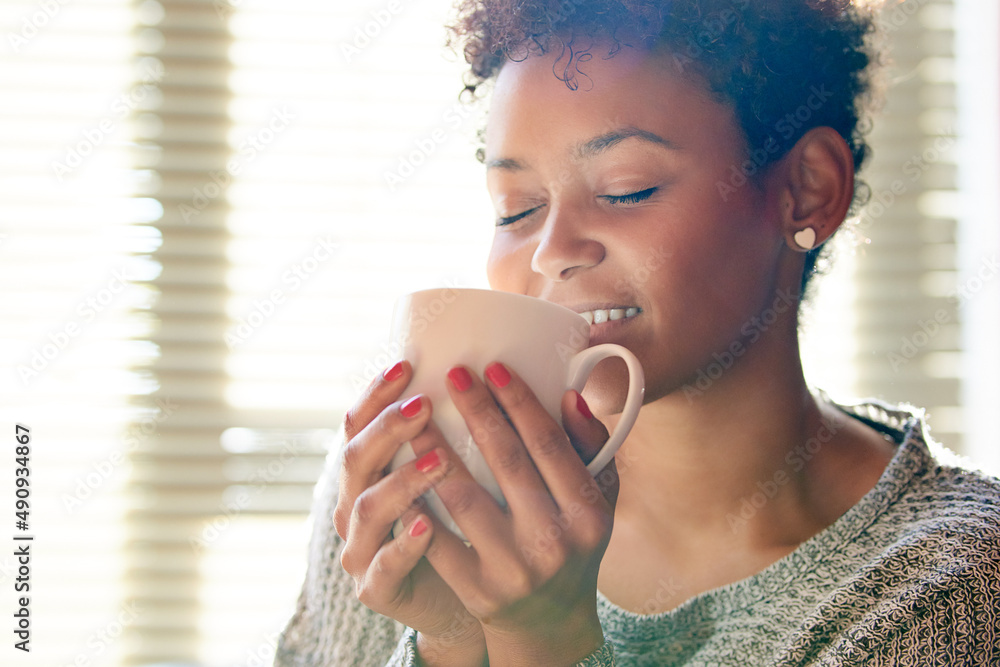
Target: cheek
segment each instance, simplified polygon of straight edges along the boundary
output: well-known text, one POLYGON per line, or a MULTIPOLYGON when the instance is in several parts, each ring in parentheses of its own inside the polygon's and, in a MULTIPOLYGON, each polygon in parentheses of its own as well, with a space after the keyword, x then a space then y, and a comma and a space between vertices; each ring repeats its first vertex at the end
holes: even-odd
POLYGON ((663 283, 653 288, 666 307, 666 316, 671 323, 683 322, 682 333, 674 333, 690 347, 687 354, 694 354, 694 347, 727 345, 733 331, 733 324, 742 322, 760 300, 759 292, 768 290, 775 260, 773 244, 758 203, 746 193, 739 193, 724 203, 713 190, 709 196, 691 199, 672 211, 674 223, 663 227, 658 239, 647 233, 645 240, 653 250, 660 241, 671 251, 662 268, 663 283))
POLYGON ((524 252, 518 252, 518 248, 502 235, 498 234, 493 240, 487 260, 486 271, 489 284, 492 289, 500 291, 515 292, 524 291, 518 287, 523 280, 522 274, 530 270, 530 256, 527 261, 522 261, 520 256, 524 252))
POLYGON ((686 247, 707 267, 711 266, 720 277, 728 273, 742 274, 756 264, 763 254, 768 256, 773 230, 762 205, 762 194, 749 185, 745 185, 735 192, 729 193, 724 197, 715 190, 714 183, 702 183, 702 190, 710 190, 704 196, 687 207, 687 227, 684 231, 686 247))

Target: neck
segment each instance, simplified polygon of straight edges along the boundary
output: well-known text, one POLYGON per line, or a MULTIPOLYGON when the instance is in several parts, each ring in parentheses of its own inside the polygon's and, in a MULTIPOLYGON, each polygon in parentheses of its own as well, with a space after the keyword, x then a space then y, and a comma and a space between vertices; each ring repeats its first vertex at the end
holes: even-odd
POLYGON ((794 325, 785 334, 761 339, 709 386, 695 390, 689 385, 645 406, 616 459, 621 482, 616 519, 657 538, 670 548, 702 552, 709 543, 729 549, 760 551, 790 549, 825 527, 856 502, 877 478, 888 459, 873 461, 874 471, 862 485, 842 482, 836 475, 866 460, 864 454, 872 443, 861 445, 860 424, 818 403, 806 386, 799 360, 794 325))

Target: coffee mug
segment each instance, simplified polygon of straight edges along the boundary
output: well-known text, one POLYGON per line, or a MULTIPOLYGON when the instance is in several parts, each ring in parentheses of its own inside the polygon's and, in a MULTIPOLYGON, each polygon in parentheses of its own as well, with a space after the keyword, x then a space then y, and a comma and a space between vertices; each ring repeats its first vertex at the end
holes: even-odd
MULTIPOLYGON (((443 288, 419 291, 399 298, 395 306, 391 336, 395 346, 412 365, 413 376, 401 399, 421 394, 429 398, 433 406, 432 419, 473 476, 502 506, 506 505, 501 490, 458 409, 453 405, 445 385, 447 371, 462 364, 481 377, 487 365, 499 360, 518 374, 532 390, 543 407, 561 425, 561 398, 567 389, 581 391, 594 367, 602 360, 614 356, 624 360, 629 370, 629 383, 624 409, 610 438, 586 468, 594 476, 611 461, 635 422, 644 396, 644 376, 639 362, 631 352, 616 343, 589 347, 590 323, 579 314, 560 305, 524 295, 480 289, 443 288)), ((433 489, 424 496, 430 510, 453 532, 465 539, 433 489)), ((416 458, 410 443, 403 443, 390 465, 393 470, 416 458)), ((398 521, 394 533, 402 529, 398 521)))

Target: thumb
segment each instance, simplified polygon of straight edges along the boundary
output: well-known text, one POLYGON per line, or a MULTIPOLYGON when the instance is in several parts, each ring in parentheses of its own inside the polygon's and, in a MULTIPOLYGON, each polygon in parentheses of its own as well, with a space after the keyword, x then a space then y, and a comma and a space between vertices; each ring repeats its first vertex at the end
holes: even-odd
POLYGON ((609 438, 609 434, 603 423, 594 417, 582 396, 574 390, 569 390, 564 394, 561 407, 564 427, 575 449, 585 464, 589 463, 597 454, 609 438))
MULTIPOLYGON (((590 462, 602 448, 609 438, 609 434, 603 423, 594 417, 582 396, 578 392, 571 390, 564 395, 561 407, 564 427, 573 445, 585 464, 590 462)), ((619 489, 619 482, 615 458, 613 457, 607 466, 595 475, 595 481, 602 494, 611 505, 615 505, 619 489)))

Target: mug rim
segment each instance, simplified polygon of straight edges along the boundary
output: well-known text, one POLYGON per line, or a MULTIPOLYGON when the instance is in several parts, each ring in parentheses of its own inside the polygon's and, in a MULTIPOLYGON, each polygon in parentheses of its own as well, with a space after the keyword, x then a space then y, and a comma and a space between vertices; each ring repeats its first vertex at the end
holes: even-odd
POLYGON ((403 294, 397 300, 397 305, 405 299, 424 294, 447 292, 472 292, 491 295, 488 297, 517 301, 537 307, 545 307, 560 310, 567 314, 586 322, 580 314, 562 305, 537 297, 506 291, 483 288, 459 287, 439 287, 437 288, 428 288, 417 290, 403 294))

